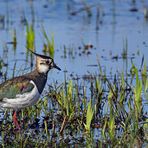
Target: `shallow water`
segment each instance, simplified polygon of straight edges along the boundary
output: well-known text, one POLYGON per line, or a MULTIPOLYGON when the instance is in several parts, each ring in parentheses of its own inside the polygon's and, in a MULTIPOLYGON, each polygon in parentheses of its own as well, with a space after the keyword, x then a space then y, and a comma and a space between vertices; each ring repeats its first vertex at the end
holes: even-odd
MULTIPOLYGON (((126 60, 122 60, 122 53, 127 40, 128 48, 127 46, 128 52, 127 58, 128 62, 128 70, 131 65, 131 59, 133 56, 133 63, 140 68, 141 61, 143 54, 145 58, 145 62, 147 62, 148 54, 147 50, 148 42, 148 21, 144 17, 143 9, 148 5, 147 1, 137 1, 134 5, 130 0, 122 1, 112 1, 108 0, 104 1, 88 1, 88 5, 97 4, 91 10, 92 16, 88 18, 86 11, 83 11, 74 16, 69 13, 76 11, 84 5, 79 1, 43 1, 39 2, 38 0, 34 1, 25 1, 27 0, 20 1, 16 0, 10 1, 0 1, 0 16, 4 16, 4 23, 0 31, 0 39, 1 43, 0 48, 0 57, 3 57, 3 50, 6 43, 12 41, 12 33, 15 28, 16 30, 17 44, 16 55, 12 49, 12 45, 8 45, 8 53, 6 61, 12 69, 14 63, 13 60, 18 59, 26 60, 26 50, 25 33, 26 29, 24 24, 26 19, 29 23, 34 23, 36 40, 35 42, 36 52, 42 53, 44 38, 42 32, 42 27, 43 25, 50 38, 53 33, 55 40, 55 55, 54 57, 56 62, 63 70, 67 70, 69 74, 73 73, 81 76, 90 71, 92 73, 98 72, 98 68, 93 65, 97 65, 97 59, 99 59, 101 65, 107 72, 108 75, 111 70, 114 74, 117 71, 124 71, 126 68, 126 60), (90 54, 82 53, 84 46, 83 44, 90 45, 94 47, 89 49, 90 54), (96 30, 97 7, 99 10, 99 23, 97 23, 98 30, 96 30), (64 58, 64 46, 68 48, 66 52, 66 58, 64 58), (129 11, 132 8, 137 8, 136 12, 129 11), (113 57, 118 60, 112 60, 113 57)), ((50 76, 60 79, 65 77, 61 77, 61 73, 57 75, 55 71, 50 76)), ((17 66, 18 70, 22 65, 18 61, 17 66)), ((23 61, 22 64, 26 65, 23 61)))

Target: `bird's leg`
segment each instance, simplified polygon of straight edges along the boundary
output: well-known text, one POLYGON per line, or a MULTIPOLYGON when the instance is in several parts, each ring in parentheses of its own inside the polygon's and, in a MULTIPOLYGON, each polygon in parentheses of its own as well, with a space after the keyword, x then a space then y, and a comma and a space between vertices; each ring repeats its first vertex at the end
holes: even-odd
POLYGON ((17 112, 15 111, 13 114, 13 122, 16 127, 16 128, 20 129, 20 126, 18 122, 17 116, 17 112))

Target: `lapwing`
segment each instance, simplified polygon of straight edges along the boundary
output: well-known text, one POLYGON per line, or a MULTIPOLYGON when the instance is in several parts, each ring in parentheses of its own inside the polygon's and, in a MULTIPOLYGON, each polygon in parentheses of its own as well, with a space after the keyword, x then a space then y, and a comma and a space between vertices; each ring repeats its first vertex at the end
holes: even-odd
POLYGON ((48 72, 52 69, 55 68, 59 70, 61 70, 55 63, 53 59, 54 58, 48 57, 50 56, 41 55, 35 52, 30 51, 36 56, 36 65, 34 70, 29 73, 26 74, 21 76, 15 77, 11 79, 4 82, 5 83, 0 84, 0 108, 9 108, 14 110, 13 119, 14 125, 18 128, 19 128, 18 119, 17 121, 16 111, 23 108, 34 105, 38 100, 44 88, 47 81, 48 72))

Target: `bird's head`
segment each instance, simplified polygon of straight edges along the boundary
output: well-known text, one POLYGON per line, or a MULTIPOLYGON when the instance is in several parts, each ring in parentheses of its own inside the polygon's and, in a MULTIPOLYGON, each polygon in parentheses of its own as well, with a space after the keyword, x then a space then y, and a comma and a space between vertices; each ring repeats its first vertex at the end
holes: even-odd
POLYGON ((35 56, 36 54, 36 67, 39 73, 46 73, 44 74, 48 73, 48 71, 54 68, 59 69, 57 70, 61 70, 55 63, 53 59, 54 58, 48 57, 50 56, 41 55, 31 51, 35 56))

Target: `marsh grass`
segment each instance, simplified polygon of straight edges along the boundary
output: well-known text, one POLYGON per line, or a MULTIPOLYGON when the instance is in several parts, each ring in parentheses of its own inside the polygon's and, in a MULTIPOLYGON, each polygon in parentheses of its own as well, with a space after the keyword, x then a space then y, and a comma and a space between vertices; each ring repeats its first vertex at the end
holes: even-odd
POLYGON ((126 147, 143 146, 147 141, 147 130, 148 132, 146 113, 143 109, 145 104, 143 102, 144 96, 147 95, 147 69, 145 64, 140 73, 134 64, 133 64, 131 68, 130 75, 127 79, 124 73, 116 75, 111 79, 107 78, 106 74, 102 72, 101 66, 98 65, 100 71, 99 75, 94 75, 95 79, 86 80, 82 83, 78 80, 67 79, 65 75, 65 82, 61 84, 54 84, 48 88, 46 96, 39 100, 37 104, 33 106, 20 111, 18 113, 19 120, 21 127, 20 131, 16 130, 12 122, 10 111, 8 110, 1 119, 0 129, 1 131, 1 140, 0 142, 1 146, 6 147, 12 145, 15 147, 18 145, 23 147, 25 146, 44 147, 67 146, 71 144, 89 147, 102 146, 104 145, 114 147, 122 146, 126 147), (145 95, 141 94, 145 92, 145 95))
POLYGON ((35 49, 35 33, 34 29, 33 24, 28 24, 27 22, 26 29, 26 47, 27 49, 31 49, 33 52, 35 49))
POLYGON ((55 47, 54 42, 54 36, 52 33, 51 38, 52 39, 49 38, 43 26, 42 28, 42 32, 45 39, 43 51, 45 52, 43 53, 48 53, 53 59, 54 55, 55 48, 54 45, 55 47))
POLYGON ((90 132, 91 128, 91 123, 93 118, 94 112, 92 105, 92 100, 90 100, 88 104, 86 115, 86 124, 84 124, 84 126, 87 132, 90 132))

